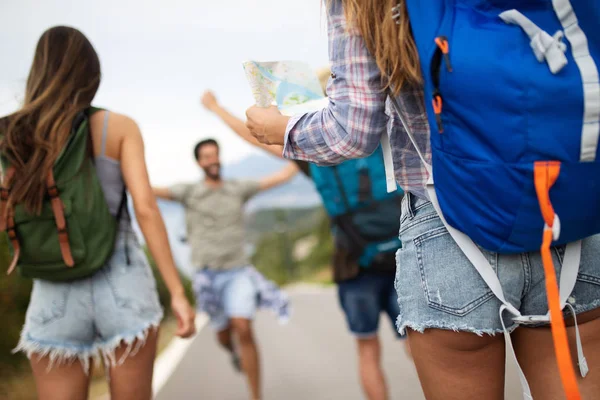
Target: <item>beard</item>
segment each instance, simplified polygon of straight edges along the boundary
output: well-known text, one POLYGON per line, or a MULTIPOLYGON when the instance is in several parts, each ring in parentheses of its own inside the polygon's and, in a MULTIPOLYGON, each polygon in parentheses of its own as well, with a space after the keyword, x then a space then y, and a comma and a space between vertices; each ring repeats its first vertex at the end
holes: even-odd
POLYGON ((203 168, 205 175, 212 180, 220 180, 221 174, 220 175, 221 170, 221 166, 220 163, 214 163, 216 164, 212 164, 207 167, 203 168))

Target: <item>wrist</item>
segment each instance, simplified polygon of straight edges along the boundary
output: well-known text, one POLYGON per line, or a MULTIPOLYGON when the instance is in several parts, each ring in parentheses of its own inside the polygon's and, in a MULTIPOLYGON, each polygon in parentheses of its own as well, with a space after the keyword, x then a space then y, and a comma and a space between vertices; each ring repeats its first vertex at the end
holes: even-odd
POLYGON ((174 299, 176 298, 185 297, 185 291, 182 285, 180 284, 169 290, 171 298, 174 299))
POLYGON ((282 115, 278 115, 274 120, 273 123, 268 126, 269 132, 269 136, 276 138, 276 140, 271 144, 283 145, 287 127, 290 117, 282 115))

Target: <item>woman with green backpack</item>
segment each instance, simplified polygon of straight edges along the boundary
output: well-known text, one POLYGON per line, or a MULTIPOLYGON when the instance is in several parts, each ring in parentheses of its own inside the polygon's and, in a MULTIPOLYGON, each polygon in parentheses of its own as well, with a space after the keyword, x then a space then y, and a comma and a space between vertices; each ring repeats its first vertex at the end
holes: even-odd
POLYGON ((2 182, 0 194, 0 230, 7 232, 13 258, 7 268, 10 274, 16 267, 22 276, 34 279, 33 291, 20 341, 15 351, 25 352, 30 360, 40 399, 87 399, 92 359, 96 357, 103 359, 109 375, 111 398, 116 399, 150 399, 152 395, 152 377, 159 325, 163 314, 158 299, 154 278, 145 255, 133 232, 127 206, 127 191, 131 194, 134 210, 149 249, 171 294, 173 311, 178 319, 177 336, 188 337, 195 333, 194 312, 187 300, 171 254, 165 227, 150 185, 145 162, 142 136, 135 122, 126 116, 91 107, 101 79, 99 59, 92 45, 82 33, 70 27, 54 27, 44 33, 38 43, 27 82, 22 109, 0 120, 0 158, 2 162, 2 182))
POLYGON ((332 73, 328 88, 330 103, 325 109, 288 118, 273 108, 249 108, 247 127, 262 144, 283 145, 284 157, 330 165, 369 155, 381 144, 387 148, 390 187, 396 180, 405 191, 400 230, 403 247, 397 255, 396 287, 400 309, 398 329, 406 330, 424 392, 428 399, 504 399, 505 354, 517 354, 524 399, 561 399, 600 399, 600 145, 600 86, 598 70, 600 63, 599 2, 592 0, 327 0, 329 51, 332 73))

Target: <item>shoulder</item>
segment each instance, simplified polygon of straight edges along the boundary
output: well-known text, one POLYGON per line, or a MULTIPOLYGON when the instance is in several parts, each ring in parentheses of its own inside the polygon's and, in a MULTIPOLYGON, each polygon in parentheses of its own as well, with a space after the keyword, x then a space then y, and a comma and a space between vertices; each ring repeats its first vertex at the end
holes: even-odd
POLYGON ((138 125, 134 119, 126 115, 103 109, 95 113, 90 117, 90 121, 92 128, 103 128, 106 120, 107 124, 108 130, 111 134, 121 137, 132 135, 135 136, 141 136, 140 130, 138 125))
POLYGON ((175 185, 173 186, 178 187, 179 187, 186 190, 189 193, 197 193, 206 190, 206 185, 202 182, 183 182, 175 185))

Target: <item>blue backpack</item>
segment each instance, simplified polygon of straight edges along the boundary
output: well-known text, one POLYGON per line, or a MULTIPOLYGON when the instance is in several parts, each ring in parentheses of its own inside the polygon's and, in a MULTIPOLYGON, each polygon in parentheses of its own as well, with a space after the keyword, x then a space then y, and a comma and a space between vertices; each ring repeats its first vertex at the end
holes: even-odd
POLYGON ((382 150, 380 146, 373 154, 366 158, 346 161, 336 166, 323 167, 310 164, 311 176, 323 200, 324 206, 333 223, 335 235, 343 235, 357 256, 359 265, 363 268, 368 268, 374 264, 388 264, 395 269, 395 252, 402 246, 398 237, 401 209, 400 203, 403 193, 401 189, 388 193, 385 182, 385 169, 382 150), (385 261, 391 259, 391 263, 385 261))
MULTIPOLYGON (((600 0, 405 0, 420 59, 431 134, 432 166, 425 163, 430 173, 428 193, 449 232, 502 303, 501 314, 507 309, 517 323, 546 322, 551 320, 563 385, 569 399, 579 398, 575 375, 570 365, 570 356, 561 313, 575 284, 580 261, 581 239, 600 232, 600 164, 597 160, 600 129, 600 87, 597 64, 600 60, 600 0), (497 276, 478 246, 497 253, 517 253, 542 250, 550 312, 544 316, 524 316, 505 299, 497 276), (568 243, 558 289, 549 246, 568 243)), ((577 334, 580 373, 587 375, 587 366, 577 334)), ((525 398, 532 398, 526 381, 521 373, 525 398)), ((392 100, 402 120, 402 109, 392 100)))

